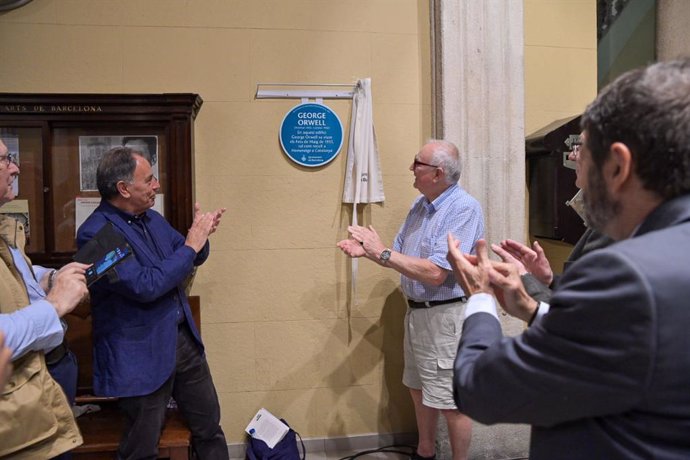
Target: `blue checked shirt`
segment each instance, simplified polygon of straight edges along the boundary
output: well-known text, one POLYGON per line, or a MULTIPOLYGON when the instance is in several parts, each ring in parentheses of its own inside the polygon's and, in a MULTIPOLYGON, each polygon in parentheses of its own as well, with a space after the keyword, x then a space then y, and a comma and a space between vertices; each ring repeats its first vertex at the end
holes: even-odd
POLYGON ((414 202, 406 219, 395 238, 393 250, 406 255, 430 260, 434 264, 450 272, 444 283, 438 287, 424 284, 401 274, 401 284, 404 294, 410 299, 417 301, 446 300, 463 296, 464 292, 458 284, 446 257, 448 249, 447 240, 448 231, 461 241, 461 249, 463 253, 474 253, 476 241, 484 236, 484 224, 482 211, 479 202, 457 185, 452 185, 430 204, 422 194, 414 202))

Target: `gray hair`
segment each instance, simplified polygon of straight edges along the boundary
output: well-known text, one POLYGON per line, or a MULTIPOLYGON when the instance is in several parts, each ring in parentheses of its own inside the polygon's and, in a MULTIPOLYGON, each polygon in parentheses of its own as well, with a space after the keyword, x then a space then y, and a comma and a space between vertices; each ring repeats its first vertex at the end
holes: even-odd
POLYGON ((449 141, 434 139, 429 139, 426 144, 434 144, 433 152, 431 162, 444 170, 447 184, 450 185, 455 184, 460 180, 462 169, 462 164, 459 151, 455 144, 449 141))
POLYGON ((133 155, 141 155, 130 147, 115 147, 105 153, 100 162, 97 169, 97 187, 100 194, 103 199, 109 200, 118 195, 117 183, 121 181, 128 182, 132 182, 136 164, 136 160, 133 155))
POLYGON ((600 169, 608 157, 611 145, 616 142, 624 143, 631 151, 634 170, 645 188, 667 200, 690 192, 690 59, 685 58, 672 61, 662 62, 627 72, 601 91, 583 115, 581 124, 587 135, 586 142, 595 165, 600 169))

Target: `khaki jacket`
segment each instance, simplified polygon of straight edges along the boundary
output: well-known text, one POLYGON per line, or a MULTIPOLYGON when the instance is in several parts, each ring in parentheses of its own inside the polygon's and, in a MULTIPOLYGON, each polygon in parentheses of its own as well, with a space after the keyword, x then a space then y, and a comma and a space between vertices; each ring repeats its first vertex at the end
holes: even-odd
MULTIPOLYGON (((48 459, 81 445, 83 441, 66 397, 61 388, 51 377, 48 372, 42 352, 31 352, 13 362, 14 370, 4 389, 0 390, 0 459, 48 459)), ((21 275, 15 267, 9 246, 19 247, 24 254, 25 240, 23 226, 11 218, 0 216, 0 257, 4 263, 0 263, 0 313, 10 313, 24 307, 29 304, 28 296, 21 275)))

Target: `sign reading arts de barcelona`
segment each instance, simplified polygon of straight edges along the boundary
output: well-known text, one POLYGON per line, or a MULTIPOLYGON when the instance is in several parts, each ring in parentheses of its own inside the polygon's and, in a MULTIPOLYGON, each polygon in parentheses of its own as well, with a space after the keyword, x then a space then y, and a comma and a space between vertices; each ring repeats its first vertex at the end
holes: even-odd
POLYGON ((280 140, 282 148, 288 157, 297 164, 308 167, 317 167, 325 165, 330 162, 338 155, 343 143, 343 127, 337 114, 325 105, 317 103, 303 103, 290 110, 283 119, 280 131, 280 140))

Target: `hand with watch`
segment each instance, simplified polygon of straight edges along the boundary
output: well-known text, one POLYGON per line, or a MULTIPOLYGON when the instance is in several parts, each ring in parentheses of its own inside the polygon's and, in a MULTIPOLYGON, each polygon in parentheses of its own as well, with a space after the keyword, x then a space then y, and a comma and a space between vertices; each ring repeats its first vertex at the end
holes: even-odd
POLYGON ((387 248, 380 253, 379 258, 379 262, 383 265, 385 265, 389 260, 391 256, 391 250, 387 248))
POLYGON ((359 226, 349 226, 348 231, 351 236, 350 238, 339 242, 337 246, 350 257, 360 257, 364 256, 381 265, 386 265, 391 257, 391 250, 384 245, 375 229, 371 225, 367 227, 359 226))

